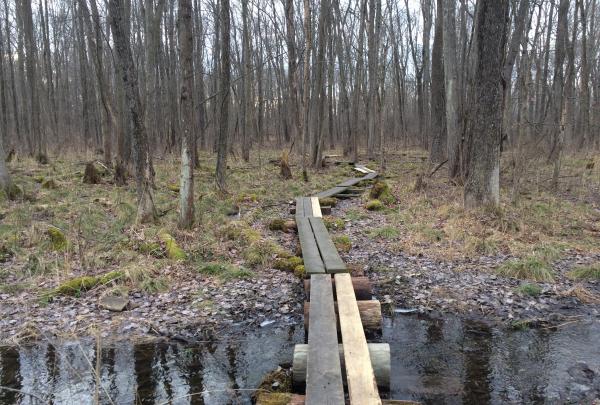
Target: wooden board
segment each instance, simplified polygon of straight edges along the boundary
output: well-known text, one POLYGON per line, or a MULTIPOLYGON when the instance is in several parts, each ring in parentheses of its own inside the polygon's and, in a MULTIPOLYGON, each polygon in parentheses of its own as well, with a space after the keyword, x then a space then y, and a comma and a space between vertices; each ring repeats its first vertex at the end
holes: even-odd
MULTIPOLYGON (((283 405, 305 405, 305 396, 298 394, 288 394, 265 392, 260 392, 257 397, 256 405, 270 405, 274 404, 283 405)), ((420 405, 422 403, 408 400, 386 400, 382 400, 382 405, 420 405)))
POLYGON ((368 346, 362 326, 359 312, 350 276, 349 274, 335 274, 335 282, 340 326, 344 348, 344 357, 350 404, 370 405, 381 404, 373 369, 371 363, 368 346))
POLYGON ((329 275, 311 275, 311 282, 312 289, 311 294, 314 307, 310 320, 310 332, 308 338, 309 351, 307 361, 306 394, 306 405, 344 405, 344 395, 337 337, 332 285, 329 275))
POLYGON ((338 253, 323 222, 322 218, 310 217, 309 219, 312 227, 315 239, 327 273, 333 273, 346 272, 347 268, 338 253))
POLYGON ((359 183, 364 179, 361 178, 350 178, 339 184, 338 183, 338 187, 350 187, 355 185, 359 183))
POLYGON ((363 165, 356 164, 354 168, 356 170, 363 173, 373 173, 376 172, 372 170, 363 165))
POLYGON ((302 197, 296 197, 296 204, 295 215, 296 219, 300 218, 305 217, 304 210, 304 201, 302 197))
POLYGON ((302 250, 302 255, 306 274, 325 274, 325 269, 314 236, 310 222, 307 217, 296 217, 296 223, 300 242, 302 250))
POLYGON ((321 192, 315 195, 315 197, 321 198, 325 198, 332 197, 346 190, 348 188, 346 187, 341 187, 337 186, 339 187, 334 187, 330 189, 321 192))
POLYGON ((369 173, 361 179, 364 180, 371 180, 377 177, 378 175, 378 173, 374 172, 370 172, 372 173, 369 173))
POLYGON ((312 216, 317 217, 322 217, 321 206, 320 208, 319 198, 317 197, 309 197, 311 201, 312 209, 312 216))

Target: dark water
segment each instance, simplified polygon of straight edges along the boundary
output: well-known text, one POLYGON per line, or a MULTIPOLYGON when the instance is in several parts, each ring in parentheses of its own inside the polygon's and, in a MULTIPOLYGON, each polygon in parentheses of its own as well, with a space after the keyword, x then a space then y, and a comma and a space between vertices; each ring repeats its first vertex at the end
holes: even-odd
MULTIPOLYGON (((92 404, 98 394, 102 404, 227 404, 250 403, 251 389, 256 388, 264 374, 291 360, 294 344, 303 342, 304 332, 298 328, 268 328, 233 339, 224 338, 221 342, 188 347, 176 344, 122 344, 102 349, 100 376, 101 388, 96 395, 95 358, 94 342, 73 342, 57 345, 41 344, 16 348, 0 347, 0 386, 11 388, 21 392, 0 389, 0 404, 92 404)), ((427 318, 414 315, 405 315, 385 319, 382 341, 389 343, 392 351, 391 398, 417 400, 427 404, 588 403, 600 385, 596 372, 600 369, 600 322, 596 320, 572 324, 555 331, 536 330, 512 331, 493 329, 484 324, 451 317, 427 318)))

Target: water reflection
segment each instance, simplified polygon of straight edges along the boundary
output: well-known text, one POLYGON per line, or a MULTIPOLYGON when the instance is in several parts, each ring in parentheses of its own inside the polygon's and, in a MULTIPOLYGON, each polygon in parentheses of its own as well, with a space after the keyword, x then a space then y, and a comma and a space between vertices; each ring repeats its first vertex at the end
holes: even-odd
POLYGON ((101 404, 249 404, 253 388, 256 388, 264 374, 291 360, 294 344, 301 343, 303 331, 296 332, 295 328, 265 330, 228 340, 221 343, 190 346, 163 343, 134 345, 125 343, 102 349, 98 384, 96 374, 95 341, 68 342, 55 345, 47 343, 18 347, 0 347, 0 386, 9 389, 0 389, 0 404, 93 404, 98 399, 101 404))
POLYGON ((595 320, 574 324, 556 331, 538 330, 510 331, 492 328, 485 324, 447 316, 442 319, 429 318, 417 315, 401 315, 385 319, 382 341, 390 343, 392 353, 391 398, 410 399, 427 404, 481 404, 592 403, 589 399, 600 395, 600 346, 597 342, 600 331, 600 320, 595 320), (597 373, 582 384, 571 378, 573 368, 578 361, 583 361, 597 373))
MULTIPOLYGON (((0 386, 11 389, 0 389, 0 404, 93 404, 96 398, 103 404, 249 404, 252 392, 264 375, 281 364, 291 362, 294 344, 303 342, 303 328, 273 328, 214 343, 190 346, 174 344, 124 344, 102 348, 98 379, 95 372, 97 365, 94 341, 68 342, 59 345, 43 344, 19 347, 0 347, 0 386)), ((454 317, 430 318, 417 315, 400 315, 384 319, 383 341, 390 344, 392 357, 391 390, 389 397, 396 399, 411 399, 427 404, 451 404, 592 403, 584 399, 600 395, 600 347, 597 343, 600 335, 600 320, 572 324, 557 331, 537 330, 509 331, 492 328, 483 323, 463 320, 454 317), (585 360, 586 366, 576 364, 585 360)))

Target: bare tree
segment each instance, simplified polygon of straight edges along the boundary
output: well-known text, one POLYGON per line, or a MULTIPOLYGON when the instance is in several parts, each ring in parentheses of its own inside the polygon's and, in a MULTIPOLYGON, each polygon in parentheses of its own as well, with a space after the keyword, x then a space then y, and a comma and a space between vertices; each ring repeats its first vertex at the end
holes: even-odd
POLYGON ((127 24, 126 19, 130 17, 125 11, 123 0, 109 0, 110 23, 113 35, 117 62, 120 72, 128 108, 129 120, 132 126, 132 146, 136 180, 137 196, 137 221, 143 223, 155 220, 156 214, 151 190, 152 186, 152 166, 144 122, 143 111, 139 91, 138 81, 126 28, 127 24))
POLYGON ((216 180, 217 186, 221 192, 226 192, 226 176, 229 129, 229 115, 230 93, 231 70, 230 57, 230 15, 229 0, 221 0, 219 16, 220 23, 221 47, 220 58, 219 99, 219 131, 216 172, 216 180))
POLYGON ((459 109, 459 85, 457 59, 457 52, 456 29, 455 21, 456 17, 456 4, 455 0, 443 0, 443 7, 444 11, 443 20, 443 46, 444 68, 446 124, 447 132, 447 150, 449 174, 450 178, 455 178, 459 175, 460 169, 460 148, 459 109))
POLYGON ((475 33, 477 42, 476 71, 474 81, 475 99, 473 105, 474 110, 472 116, 470 128, 472 143, 472 153, 469 160, 469 173, 464 192, 464 203, 467 208, 471 208, 489 204, 494 206, 499 204, 500 143, 501 138, 503 82, 501 72, 507 32, 507 16, 509 8, 509 0, 478 0, 477 7, 477 19, 475 33))
POLYGON ((180 206, 179 227, 184 228, 190 228, 194 221, 194 171, 193 152, 195 147, 194 140, 195 136, 194 131, 193 94, 194 84, 192 54, 193 50, 192 15, 192 7, 191 0, 179 0, 179 12, 178 27, 182 80, 180 96, 180 113, 182 136, 181 159, 180 206))
POLYGON ((445 96, 444 73, 443 46, 444 39, 443 34, 443 0, 437 0, 434 40, 432 52, 431 98, 431 129, 432 135, 430 153, 430 162, 435 163, 440 163, 444 161, 446 156, 446 144, 447 140, 446 133, 445 96))

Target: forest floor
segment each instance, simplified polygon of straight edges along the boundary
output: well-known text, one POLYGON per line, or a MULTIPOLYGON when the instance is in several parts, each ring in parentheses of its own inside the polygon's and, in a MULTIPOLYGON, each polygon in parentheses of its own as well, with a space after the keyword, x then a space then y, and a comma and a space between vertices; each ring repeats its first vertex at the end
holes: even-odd
MULTIPOLYGON (((303 291, 293 259, 297 246, 295 233, 270 230, 273 219, 288 218, 292 197, 324 190, 355 174, 349 164, 331 165, 322 170, 309 172, 309 183, 302 182, 298 162, 292 162, 293 180, 282 180, 272 151, 247 163, 232 158, 228 180, 229 195, 221 196, 214 189, 213 156, 203 155, 195 176, 197 226, 192 231, 177 230, 178 166, 176 159, 156 160, 155 203, 160 216, 156 224, 135 225, 135 188, 133 182, 117 188, 108 172, 97 185, 82 183, 86 160, 53 158, 48 165, 40 166, 25 157, 9 164, 15 181, 24 191, 23 197, 15 202, 0 198, 0 342, 11 343, 49 337, 73 337, 99 334, 107 339, 163 337, 188 341, 201 340, 227 328, 260 327, 276 323, 301 324, 303 291), (103 308, 110 296, 126 305, 121 313, 103 308)), ((378 211, 367 211, 368 192, 362 199, 341 200, 326 222, 347 263, 372 279, 375 293, 389 312, 454 312, 519 327, 573 322, 582 316, 600 316, 600 157, 571 156, 565 159, 558 193, 550 191, 551 166, 532 159, 521 173, 520 199, 511 199, 512 171, 502 171, 502 208, 465 211, 462 207, 462 188, 449 182, 444 167, 431 176, 425 153, 418 151, 388 154, 384 178, 393 194, 378 211)), ((376 170, 379 163, 363 161, 376 170)))

